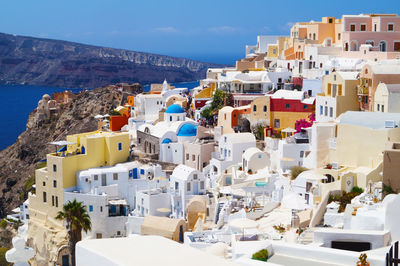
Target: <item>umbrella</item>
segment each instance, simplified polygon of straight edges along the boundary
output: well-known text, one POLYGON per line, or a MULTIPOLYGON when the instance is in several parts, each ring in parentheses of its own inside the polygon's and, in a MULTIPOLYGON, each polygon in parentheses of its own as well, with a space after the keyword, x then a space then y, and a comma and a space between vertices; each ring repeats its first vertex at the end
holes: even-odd
POLYGON ((298 132, 294 129, 289 127, 287 128, 282 130, 281 132, 286 133, 293 133, 298 132))
POLYGON ((283 157, 279 160, 283 161, 292 162, 290 161, 295 161, 295 159, 287 157, 283 157))
POLYGON ((305 202, 305 199, 300 196, 296 193, 293 192, 288 194, 283 197, 281 203, 284 208, 286 208, 294 210, 302 210, 310 208, 305 202))

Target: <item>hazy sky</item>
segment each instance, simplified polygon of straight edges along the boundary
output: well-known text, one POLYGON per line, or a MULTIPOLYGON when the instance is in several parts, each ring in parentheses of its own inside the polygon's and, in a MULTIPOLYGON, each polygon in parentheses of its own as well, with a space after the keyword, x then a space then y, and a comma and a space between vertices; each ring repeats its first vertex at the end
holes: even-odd
POLYGON ((234 58, 243 57, 245 44, 256 44, 256 35, 288 35, 289 28, 296 21, 320 20, 321 16, 332 16, 339 17, 343 14, 378 13, 399 13, 399 0, 360 1, 338 0, 280 0, 276 1, 266 0, 164 0, 160 1, 148 0, 114 0, 110 1, 100 0, 2 0, 0 7, 0 32, 22 35, 67 40, 89 44, 186 57, 212 62, 233 63, 234 58))

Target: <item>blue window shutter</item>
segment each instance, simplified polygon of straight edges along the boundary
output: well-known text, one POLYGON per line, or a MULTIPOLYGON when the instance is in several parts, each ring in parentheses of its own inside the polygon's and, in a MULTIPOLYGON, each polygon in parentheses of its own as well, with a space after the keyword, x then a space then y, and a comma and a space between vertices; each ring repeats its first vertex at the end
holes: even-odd
POLYGON ((144 169, 140 169, 140 174, 143 175, 145 174, 145 170, 144 169))
POLYGON ((132 175, 133 179, 137 179, 138 177, 137 172, 137 168, 134 168, 132 171, 133 177, 132 175))

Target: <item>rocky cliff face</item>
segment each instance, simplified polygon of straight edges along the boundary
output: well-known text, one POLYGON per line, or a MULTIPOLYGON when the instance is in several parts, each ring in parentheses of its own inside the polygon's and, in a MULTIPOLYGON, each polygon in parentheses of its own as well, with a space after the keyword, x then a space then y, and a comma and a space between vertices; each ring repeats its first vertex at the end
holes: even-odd
POLYGON ((14 144, 5 149, 0 152, 0 217, 6 216, 11 210, 19 205, 27 196, 27 190, 30 185, 26 182, 29 177, 33 177, 35 169, 48 152, 54 152, 55 147, 46 143, 53 141, 65 139, 65 135, 97 130, 97 121, 93 118, 97 114, 103 114, 116 107, 126 100, 126 94, 117 90, 106 88, 99 88, 99 89, 81 92, 75 100, 63 106, 60 114, 44 121, 37 121, 36 109, 30 114, 27 125, 26 131, 22 133, 14 144))
POLYGON ((129 83, 138 82, 142 84, 161 82, 166 78, 170 82, 178 82, 198 80, 205 77, 206 70, 210 67, 221 67, 221 65, 200 62, 187 59, 119 49, 100 47, 64 41, 18 36, 0 33, 0 84, 23 84, 65 87, 71 88, 78 87, 85 87, 94 88, 114 83, 125 82, 129 83))

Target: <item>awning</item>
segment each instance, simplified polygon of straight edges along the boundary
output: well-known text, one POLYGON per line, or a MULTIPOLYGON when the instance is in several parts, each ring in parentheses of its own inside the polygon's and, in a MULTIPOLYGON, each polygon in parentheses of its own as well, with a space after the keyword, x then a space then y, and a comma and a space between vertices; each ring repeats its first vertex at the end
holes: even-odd
POLYGON ((109 204, 112 205, 128 205, 125 199, 121 199, 117 200, 109 200, 109 204))
POLYGON ((62 146, 75 144, 77 143, 67 141, 63 140, 65 141, 59 141, 49 142, 48 144, 60 146, 62 146))

